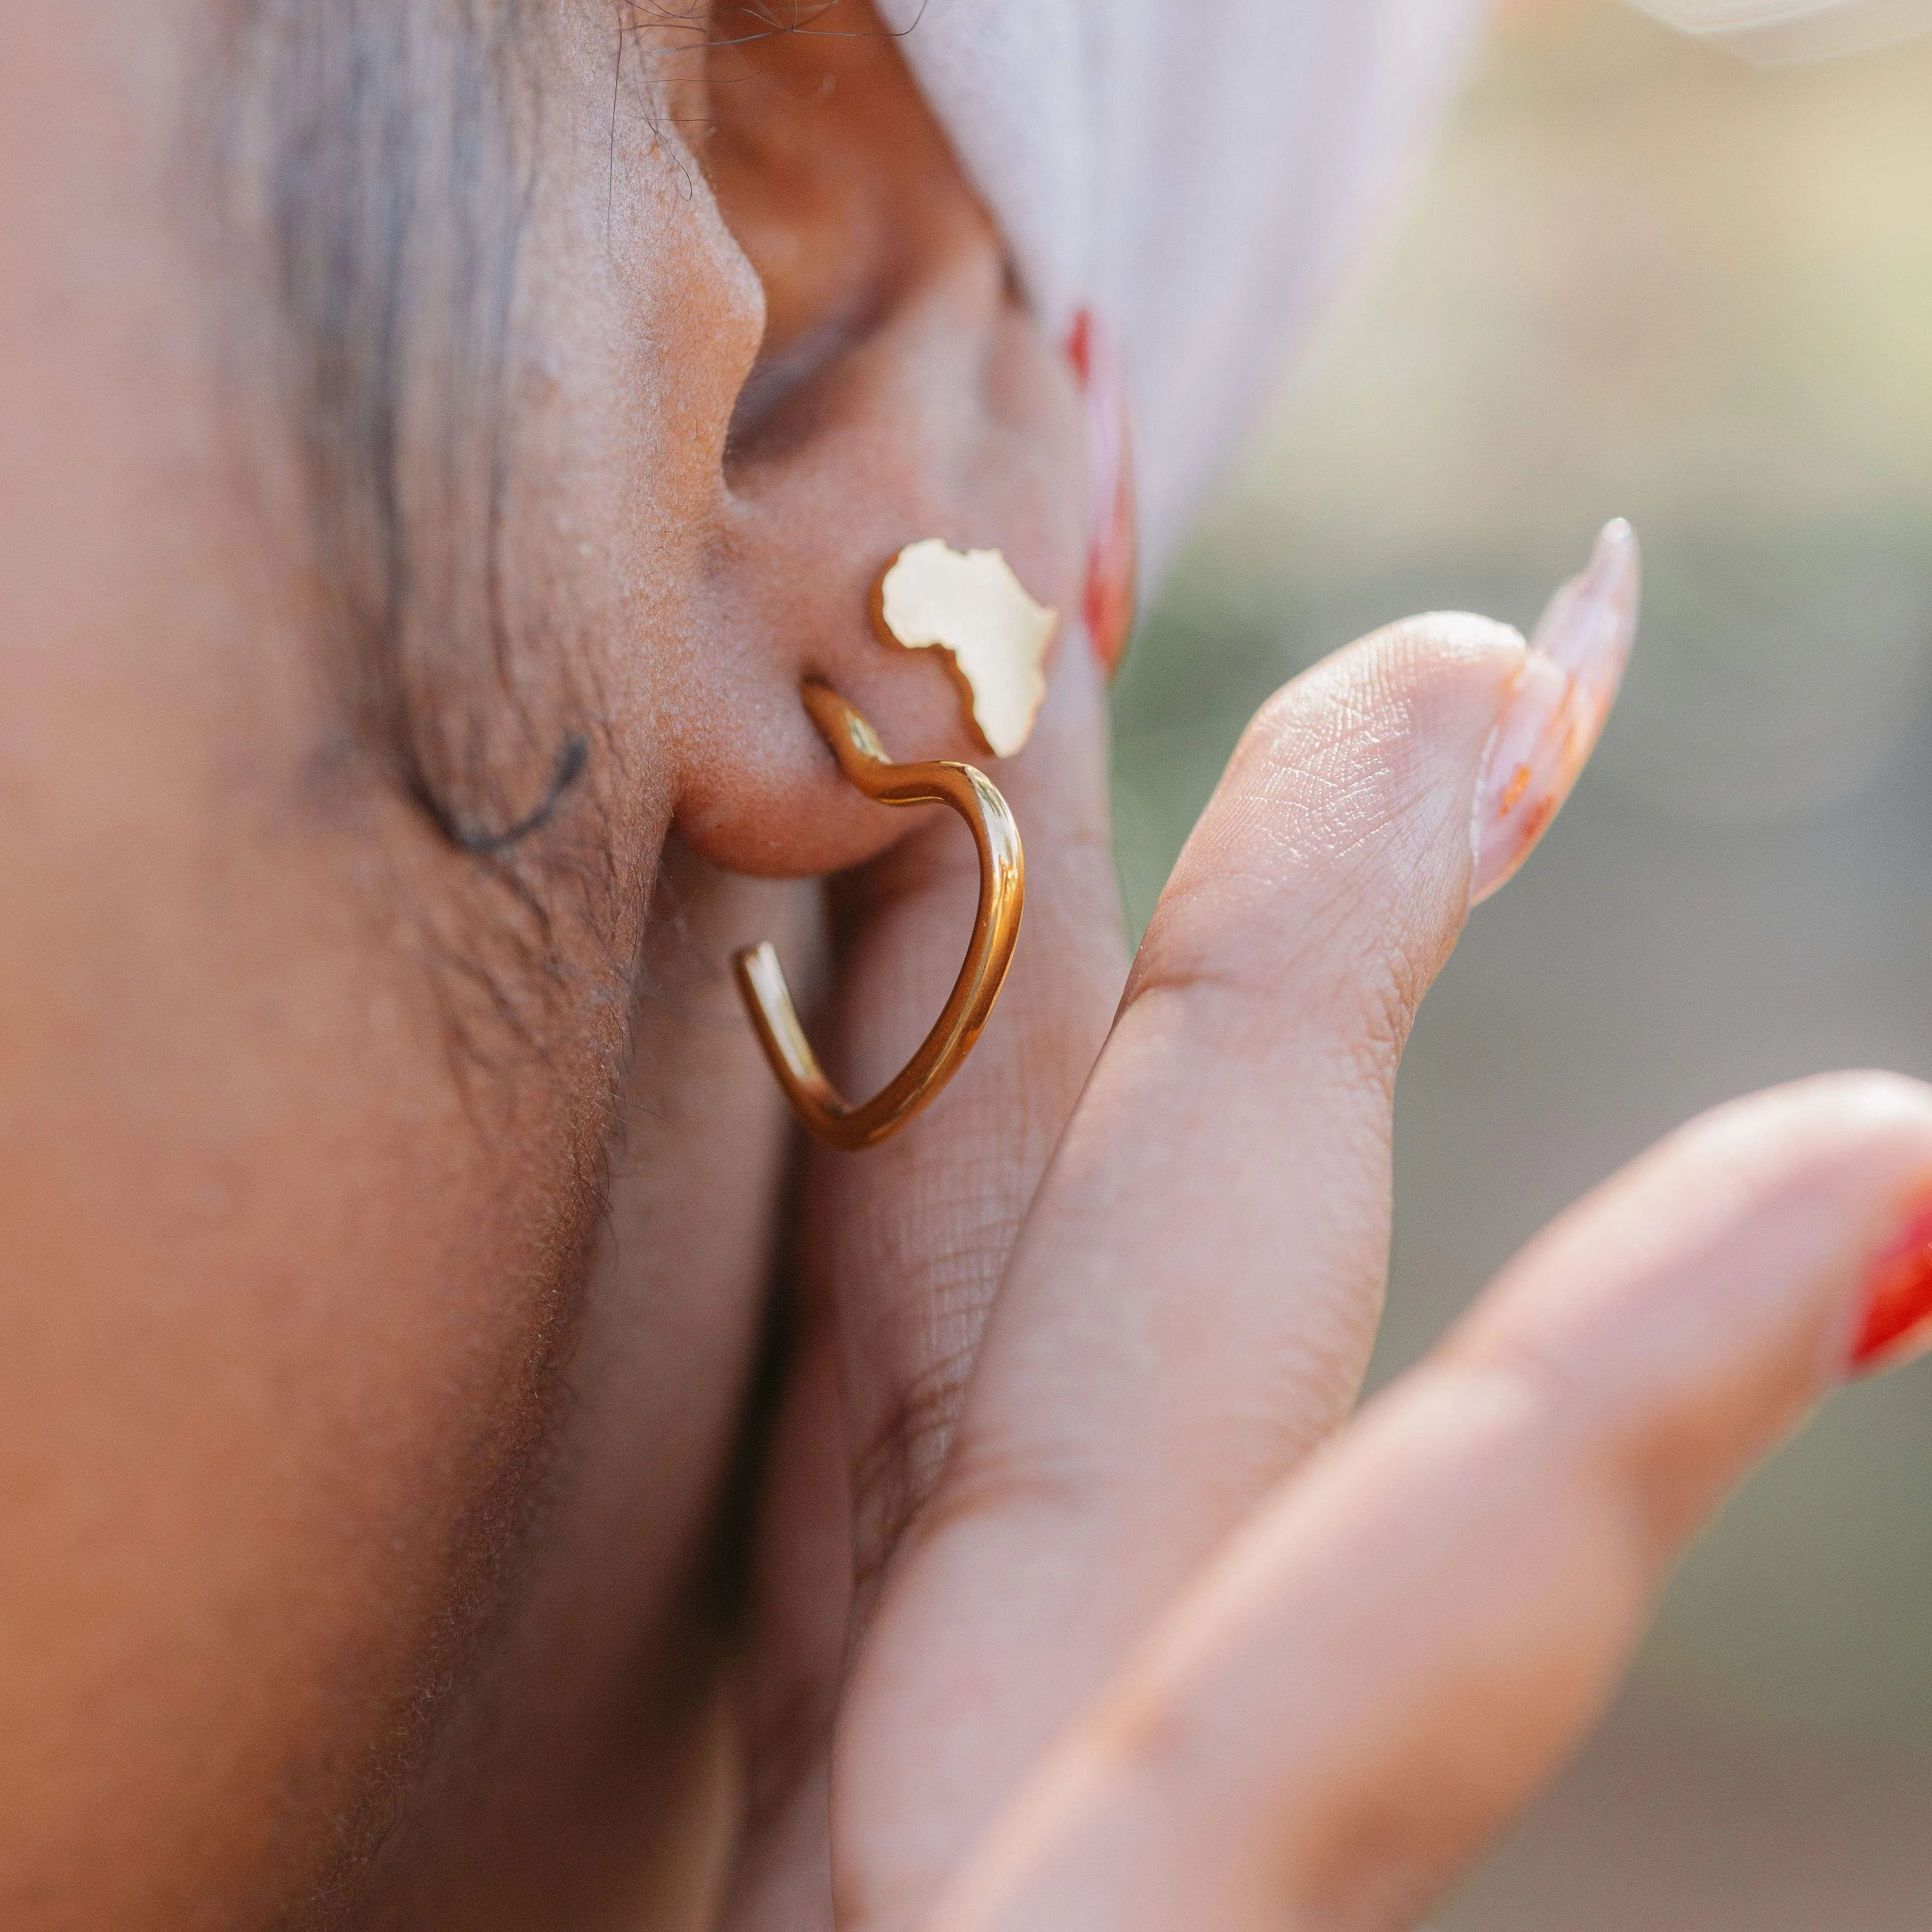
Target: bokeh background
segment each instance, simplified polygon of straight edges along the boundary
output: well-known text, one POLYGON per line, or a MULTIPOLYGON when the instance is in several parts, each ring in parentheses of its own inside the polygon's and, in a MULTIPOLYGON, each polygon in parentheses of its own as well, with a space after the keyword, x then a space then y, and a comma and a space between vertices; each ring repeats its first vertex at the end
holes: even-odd
MULTIPOLYGON (((1606 0, 1511 0, 1392 251, 1343 312, 1150 612, 1118 695, 1116 804, 1123 891, 1141 921, 1248 715, 1274 686, 1352 637, 1414 610, 1468 607, 1528 626, 1608 515, 1629 515, 1647 546, 1647 614, 1624 698, 1592 771, 1526 873, 1478 916, 1424 1010, 1398 1096, 1396 1264, 1377 1382, 1417 1358, 1518 1244, 1556 1210, 1690 1113, 1745 1090, 1834 1066, 1880 1064, 1932 1077, 1932 40, 1820 68, 1756 71, 1606 0)), ((1932 1364, 1841 1397, 1740 1497, 1676 1578, 1628 1694, 1580 1762, 1440 1916, 1444 1932, 1926 1932, 1932 1925, 1932 1364)))

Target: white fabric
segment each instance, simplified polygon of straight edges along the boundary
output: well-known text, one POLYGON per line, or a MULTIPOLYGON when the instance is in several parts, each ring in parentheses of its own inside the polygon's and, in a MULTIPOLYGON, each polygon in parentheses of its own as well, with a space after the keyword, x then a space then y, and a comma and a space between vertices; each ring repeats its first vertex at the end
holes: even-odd
POLYGON ((1432 120, 1484 12, 1484 0, 882 0, 882 11, 1010 244, 1034 301, 1054 328, 1090 304, 1121 344, 1127 362, 1140 483, 1144 558, 1156 572, 1194 503, 1280 372, 1286 353, 1319 317, 1414 142, 1432 120))

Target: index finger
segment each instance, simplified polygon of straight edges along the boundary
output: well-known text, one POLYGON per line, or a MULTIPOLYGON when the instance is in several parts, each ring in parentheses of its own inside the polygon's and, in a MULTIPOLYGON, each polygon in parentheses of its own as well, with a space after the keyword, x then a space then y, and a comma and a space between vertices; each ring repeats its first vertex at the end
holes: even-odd
POLYGON ((1180 1602, 1014 1802, 937 1923, 950 1932, 1329 1926, 1406 1928, 1570 1748, 1616 1682, 1668 1566, 1727 1490, 1870 1349, 1873 1297, 1884 1300, 1900 1231, 1915 1242, 1917 1316, 1925 1317, 1924 1199, 1932 1178, 1932 1092, 1914 1082, 1868 1075, 1821 1080, 1721 1109, 1675 1136, 1562 1220, 1508 1270, 1460 1332, 1276 1496, 1180 1602))

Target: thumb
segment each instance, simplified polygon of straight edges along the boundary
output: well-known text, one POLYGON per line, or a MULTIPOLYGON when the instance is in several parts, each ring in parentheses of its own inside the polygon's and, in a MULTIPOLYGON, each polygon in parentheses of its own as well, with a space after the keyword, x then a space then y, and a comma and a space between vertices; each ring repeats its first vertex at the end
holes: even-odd
MULTIPOLYGON (((1106 817, 1106 688, 1093 654, 1076 631, 1059 653, 1037 728, 1024 752, 992 768, 1024 837, 1028 889, 1023 932, 1000 1004, 970 1058, 933 1108, 863 1160, 814 1148, 803 1208, 808 1295, 837 1310, 846 1436, 852 1465, 854 1561, 862 1596, 937 1480, 984 1322, 1022 1222, 1107 1033, 1127 966, 1106 817)), ((947 996, 973 916, 978 884, 975 854, 949 817, 934 820, 844 884, 844 940, 830 1027, 860 1092, 884 1084, 947 996)))
POLYGON ((1372 1340, 1386 1269, 1391 1107, 1396 1063, 1418 1002, 1450 950, 1499 839, 1513 862, 1548 821, 1589 748, 1631 639, 1636 562, 1628 532, 1613 526, 1579 584, 1559 596, 1534 651, 1506 628, 1470 616, 1418 618, 1360 643, 1286 688, 1251 726, 1161 899, 1112 1032, 1026 1226, 988 1330, 944 1482, 893 1580, 848 1710, 839 1813, 851 1923, 885 1928, 909 1921, 1048 1738, 1238 1519, 1348 1411, 1372 1340))
MULTIPOLYGON (((1106 1035, 1126 968, 1107 833, 1105 687, 1093 655, 1076 632, 1058 653, 1038 724, 1024 752, 992 769, 1025 838, 1029 896, 1024 929, 1000 1000, 970 1058, 933 1105, 892 1139, 859 1156, 812 1146, 802 1178, 796 1351, 771 1448, 753 1618, 758 1626, 750 1754, 755 1774, 728 1925, 795 1927, 818 1924, 827 1828, 829 1727, 853 1628, 862 1628, 890 1552, 937 1481, 987 1313, 1021 1223, 1106 1035)), ((929 1025, 950 991, 977 901, 974 849, 950 814, 936 812, 881 857, 840 882, 842 956, 824 1020, 828 1062, 844 1091, 868 1094, 885 1084, 929 1025)))

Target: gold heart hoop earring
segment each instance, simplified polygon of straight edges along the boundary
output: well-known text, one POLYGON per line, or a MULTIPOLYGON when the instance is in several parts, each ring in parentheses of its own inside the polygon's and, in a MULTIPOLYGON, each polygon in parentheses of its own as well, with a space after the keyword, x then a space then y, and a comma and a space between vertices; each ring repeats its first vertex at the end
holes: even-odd
MULTIPOLYGON (((944 803, 959 814, 974 837, 980 870, 978 908, 966 958, 940 1017, 911 1060, 880 1093, 860 1106, 846 1102, 824 1076, 800 1022, 775 948, 767 941, 735 956, 734 973, 764 1053, 796 1115, 820 1139, 848 1152, 872 1148, 898 1132, 938 1095, 970 1053, 989 1018, 1011 964, 1025 898, 1023 843, 1010 808, 995 786, 976 768, 950 760, 896 764, 864 717, 829 686, 814 681, 802 688, 803 704, 849 781, 870 800, 890 806, 944 803)), ((1057 618, 1028 596, 998 551, 953 552, 935 539, 904 549, 882 574, 873 598, 874 617, 884 639, 909 649, 938 648, 947 657, 975 736, 998 756, 1018 750, 1029 734, 1044 693, 1043 663, 1057 618)))

